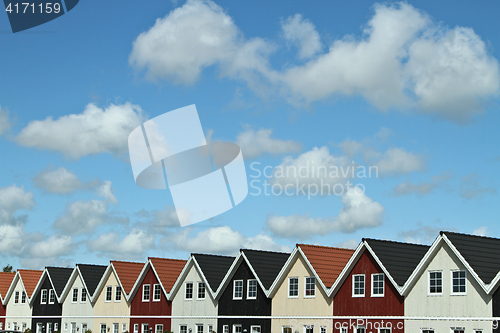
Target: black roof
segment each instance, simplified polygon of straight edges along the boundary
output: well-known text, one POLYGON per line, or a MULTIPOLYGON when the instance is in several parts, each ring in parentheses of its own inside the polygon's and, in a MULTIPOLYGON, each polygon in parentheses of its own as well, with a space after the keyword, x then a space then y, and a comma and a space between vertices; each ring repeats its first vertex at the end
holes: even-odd
POLYGON ((428 250, 430 246, 424 245, 413 244, 382 240, 368 239, 363 238, 363 241, 367 242, 370 247, 399 286, 403 286, 421 260, 428 250))
POLYGON ((206 278, 209 285, 213 292, 217 291, 220 284, 227 273, 229 269, 235 258, 234 257, 213 255, 203 254, 192 254, 206 278))
POLYGON ((87 293, 92 297, 107 267, 102 265, 81 264, 77 264, 78 267, 87 288, 87 293))
POLYGON ((73 270, 72 268, 50 267, 46 267, 47 270, 54 289, 58 297, 60 297, 62 292, 64 289, 70 277, 73 270))
POLYGON ((441 234, 445 234, 448 239, 452 242, 455 247, 478 275, 485 284, 489 284, 500 270, 500 239, 480 236, 462 234, 450 232, 441 232, 441 234))
POLYGON ((242 251, 250 263, 250 264, 265 288, 269 289, 285 263, 288 259, 290 255, 289 253, 275 252, 243 249, 242 251))

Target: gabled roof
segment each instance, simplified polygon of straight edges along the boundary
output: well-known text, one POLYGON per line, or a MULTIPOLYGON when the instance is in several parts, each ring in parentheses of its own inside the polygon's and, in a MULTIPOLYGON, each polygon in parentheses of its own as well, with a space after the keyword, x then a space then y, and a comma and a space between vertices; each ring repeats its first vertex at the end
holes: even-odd
POLYGON ((97 286, 99 282, 107 267, 108 266, 97 265, 77 264, 73 270, 63 291, 60 298, 60 303, 64 302, 64 300, 68 295, 72 288, 77 278, 79 276, 90 300, 92 303, 94 300, 94 293, 97 286))
POLYGON ((384 240, 366 239, 364 237, 335 282, 330 289, 329 296, 334 296, 340 288, 347 277, 365 251, 368 251, 398 292, 402 295, 405 285, 411 277, 420 261, 427 253, 429 246, 391 241, 384 240))
POLYGON ((3 301, 9 289, 16 274, 17 273, 11 272, 0 272, 0 299, 3 301))
POLYGON ((107 282, 111 274, 114 273, 121 287, 127 301, 131 300, 130 299, 131 293, 136 282, 142 270, 145 265, 144 263, 134 262, 118 261, 112 260, 107 267, 100 280, 95 290, 93 299, 97 299, 98 296, 103 289, 107 282))
POLYGON ((19 274, 19 276, 21 280, 25 290, 28 298, 30 299, 33 295, 33 293, 44 271, 40 270, 34 270, 18 269, 17 274, 19 274))
POLYGON ((228 271, 235 258, 233 257, 215 255, 201 254, 192 254, 179 275, 177 280, 171 290, 169 296, 169 300, 172 300, 180 289, 187 275, 192 267, 196 267, 195 268, 205 284, 213 299, 215 299, 217 290, 224 277, 228 271))
POLYGON ((57 297, 59 299, 70 277, 73 270, 72 268, 50 267, 46 267, 47 274, 54 289, 57 297))

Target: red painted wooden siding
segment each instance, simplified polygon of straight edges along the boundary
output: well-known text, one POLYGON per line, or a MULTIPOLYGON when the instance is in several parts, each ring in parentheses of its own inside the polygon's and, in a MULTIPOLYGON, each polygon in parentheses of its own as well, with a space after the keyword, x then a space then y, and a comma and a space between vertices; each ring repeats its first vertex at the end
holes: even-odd
MULTIPOLYGON (((0 316, 6 317, 6 305, 4 305, 0 304, 0 316)), ((5 323, 5 318, 0 318, 0 322, 2 323, 2 330, 6 330, 7 329, 5 323)), ((12 297, 11 300, 13 299, 12 297)))
MULTIPOLYGON (((337 293, 334 298, 333 307, 333 316, 359 316, 359 319, 363 319, 363 316, 404 316, 404 298, 400 295, 386 276, 384 282, 384 297, 371 297, 371 274, 376 273, 384 273, 368 251, 365 251, 362 255, 337 293), (352 283, 354 274, 365 274, 365 297, 352 297, 352 283)), ((364 321, 357 324, 366 327, 366 332, 378 332, 378 327, 383 327, 392 326, 392 333, 404 333, 404 322, 401 320, 384 320, 383 323, 379 320, 364 321)), ((334 323, 334 333, 340 332, 340 327, 343 322, 348 328, 348 332, 351 333, 355 332, 354 325, 355 320, 336 320, 334 323)))
MULTIPOLYGON (((131 315, 160 315, 167 316, 171 315, 171 301, 167 301, 164 293, 162 292, 160 301, 153 301, 154 291, 154 285, 159 283, 153 271, 152 271, 150 267, 131 303, 131 315), (150 300, 146 302, 142 302, 143 284, 150 284, 150 300)), ((156 324, 163 324, 163 331, 171 330, 171 319, 136 318, 131 318, 130 323, 130 332, 134 333, 134 324, 139 324, 139 333, 141 333, 143 323, 149 323, 149 328, 154 329, 149 332, 155 333, 156 324)))

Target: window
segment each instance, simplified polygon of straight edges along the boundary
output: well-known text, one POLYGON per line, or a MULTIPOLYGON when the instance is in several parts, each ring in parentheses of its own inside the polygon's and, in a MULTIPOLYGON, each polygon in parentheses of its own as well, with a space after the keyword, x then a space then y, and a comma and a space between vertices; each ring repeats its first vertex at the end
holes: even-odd
POLYGON ((26 292, 24 291, 22 291, 21 296, 21 303, 24 304, 26 303, 26 292))
POLYGON ((384 296, 384 274, 382 273, 378 273, 376 274, 372 274, 372 296, 376 297, 380 296, 384 296))
POLYGON ((154 294, 153 301, 160 301, 161 297, 161 288, 160 284, 155 284, 154 287, 154 294))
POLYGON ((78 300, 78 288, 74 288, 73 291, 72 299, 72 303, 76 303, 78 300))
MULTIPOLYGON (((28 323, 24 322, 22 324, 22 331, 24 332, 27 328, 27 324, 28 323)), ((1 325, 0 328, 1 330, 1 325)))
POLYGON ((365 275, 363 274, 359 274, 357 275, 353 275, 353 292, 352 297, 364 297, 365 295, 365 275))
POLYGON ((461 327, 457 327, 453 328, 452 326, 451 331, 454 333, 463 333, 465 332, 465 328, 461 327))
POLYGON ((86 289, 84 288, 82 288, 81 293, 81 301, 82 303, 86 302, 87 294, 86 289))
POLYGON ((185 325, 180 325, 180 330, 179 328, 180 333, 187 333, 187 326, 185 325))
POLYGON ((68 328, 68 323, 66 323, 68 322, 64 323, 64 330, 67 330, 68 328))
POLYGON ((256 279, 252 279, 247 281, 247 299, 256 299, 257 297, 257 281, 256 279))
POLYGON ((305 297, 314 297, 315 295, 315 277, 306 277, 305 280, 305 297))
POLYGON ((101 324, 100 327, 100 333, 106 333, 106 324, 101 324))
POLYGON ((119 324, 117 323, 113 323, 113 333, 119 333, 119 324))
POLYGON ((341 333, 348 333, 348 328, 346 327, 341 327, 341 333))
POLYGON ((112 298, 112 286, 107 286, 106 289, 106 296, 105 301, 107 302, 111 302, 112 298))
POLYGON ((208 325, 208 333, 214 332, 213 331, 213 326, 212 325, 208 325))
POLYGON ((432 294, 441 294, 442 292, 442 272, 440 271, 433 271, 429 272, 429 293, 432 294))
POLYGON ((138 333, 139 329, 139 324, 134 324, 134 333, 138 333))
POLYGON ((261 333, 261 326, 251 326, 250 332, 253 333, 261 333))
POLYGON ((126 332, 127 328, 127 327, 126 323, 123 323, 122 326, 122 332, 126 332))
POLYGON ((193 297, 193 283, 191 282, 187 282, 185 285, 185 299, 187 300, 191 300, 193 297))
POLYGON ((283 326, 282 329, 282 333, 292 333, 292 328, 289 326, 283 326))
POLYGON ((144 284, 143 287, 143 291, 142 300, 143 302, 151 300, 150 299, 150 285, 148 284, 144 284))
POLYGON ((198 288, 197 299, 205 299, 205 294, 206 290, 205 287, 205 283, 203 282, 198 282, 198 288))
POLYGON ((327 328, 325 326, 321 326, 320 329, 320 333, 326 333, 327 332, 327 328))
POLYGON ((55 302, 56 297, 55 296, 55 291, 52 289, 50 289, 49 292, 49 304, 54 304, 55 302))
POLYGON ((365 327, 359 326, 361 327, 357 327, 356 329, 356 333, 364 333, 366 332, 365 327))
POLYGON ((17 304, 19 303, 19 291, 16 291, 15 294, 14 303, 17 304))
POLYGON ((381 333, 391 333, 391 329, 389 328, 379 328, 378 332, 381 333))
POLYGON ((314 325, 305 325, 304 328, 304 333, 313 333, 314 331, 314 325))
POLYGON ((14 330, 18 330, 17 323, 18 322, 13 322, 14 330))
POLYGON ((76 322, 72 322, 71 325, 71 333, 76 333, 76 322))
POLYGON ((121 297, 122 293, 121 290, 121 286, 115 286, 115 302, 119 302, 121 301, 121 297))
POLYGON ((82 333, 85 333, 87 331, 87 327, 88 327, 86 323, 82 323, 82 333))
POLYGON ((233 333, 242 333, 242 326, 240 325, 233 325, 233 333))
POLYGON ((143 323, 142 326, 142 333, 148 333, 149 331, 148 332, 149 328, 149 325, 147 323, 143 323))
POLYGON ((54 330, 57 331, 59 330, 58 323, 55 323, 54 326, 54 330))
MULTIPOLYGON (((243 280, 234 280, 233 293, 233 299, 236 299, 241 300, 243 295, 243 280)), ((234 329, 234 324, 233 326, 233 331, 234 329)), ((241 326, 240 327, 241 329, 241 326)))
POLYGON ((289 297, 297 298, 298 296, 298 287, 299 281, 298 277, 290 277, 289 280, 289 297))
POLYGON ((432 329, 422 329, 422 333, 434 333, 434 330, 432 329))
POLYGON ((199 324, 196 325, 197 327, 196 333, 203 333, 203 325, 199 324))
POLYGON ((462 270, 460 271, 452 271, 452 294, 466 294, 466 272, 462 270))
POLYGON ((42 290, 41 291, 41 304, 46 304, 47 302, 47 291, 48 290, 44 289, 42 290))
POLYGON ((163 333, 163 324, 156 324, 155 331, 155 333, 163 333))
POLYGON ((229 333, 229 326, 227 325, 223 325, 223 333, 229 333))

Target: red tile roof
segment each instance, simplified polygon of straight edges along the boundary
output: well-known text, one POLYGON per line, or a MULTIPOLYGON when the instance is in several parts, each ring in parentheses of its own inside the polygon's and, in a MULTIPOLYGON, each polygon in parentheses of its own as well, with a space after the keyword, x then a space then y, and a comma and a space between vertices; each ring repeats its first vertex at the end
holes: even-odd
POLYGON ((133 262, 117 261, 113 260, 109 262, 111 262, 122 285, 124 292, 128 295, 131 291, 144 266, 144 263, 133 262))
POLYGON ((156 258, 150 257, 149 259, 153 265, 154 268, 166 292, 169 293, 188 260, 183 260, 160 258, 156 258))
POLYGON ((354 252, 354 250, 341 248, 301 244, 297 244, 305 255, 322 281, 326 288, 330 288, 333 284, 349 260, 354 252))
POLYGON ((34 270, 18 269, 18 271, 21 277, 26 292, 28 297, 31 298, 32 294, 42 275, 43 271, 41 270, 34 270))
POLYGON ((15 275, 15 273, 4 272, 0 272, 0 294, 3 299, 7 293, 10 286, 15 275))

